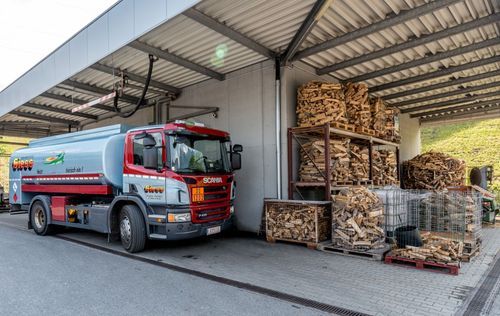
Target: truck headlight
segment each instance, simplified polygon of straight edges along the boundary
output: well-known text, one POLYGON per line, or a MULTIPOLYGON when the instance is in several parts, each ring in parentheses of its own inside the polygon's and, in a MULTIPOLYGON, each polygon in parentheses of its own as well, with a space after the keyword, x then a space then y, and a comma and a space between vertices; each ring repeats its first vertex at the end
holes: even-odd
POLYGON ((231 193, 230 191, 231 200, 234 200, 235 199, 235 195, 236 185, 234 179, 233 182, 231 184, 231 193))
POLYGON ((191 222, 191 214, 189 213, 169 213, 168 216, 168 222, 172 223, 179 222, 191 222))
POLYGON ((230 213, 231 215, 234 214, 234 210, 235 212, 234 207, 235 206, 231 206, 230 209, 230 213))

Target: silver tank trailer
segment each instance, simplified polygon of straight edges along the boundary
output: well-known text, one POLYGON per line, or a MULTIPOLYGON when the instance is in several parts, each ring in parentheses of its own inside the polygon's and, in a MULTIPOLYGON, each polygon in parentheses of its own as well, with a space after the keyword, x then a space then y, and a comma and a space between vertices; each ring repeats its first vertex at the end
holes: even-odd
POLYGON ((125 134, 131 127, 119 124, 90 130, 49 137, 31 141, 27 148, 23 148, 14 152, 9 161, 10 178, 9 185, 9 198, 12 204, 28 203, 30 197, 24 195, 21 191, 22 183, 39 184, 107 184, 121 190, 123 181, 123 162, 125 134), (96 173, 100 177, 88 177, 96 173), (63 175, 63 177, 53 177, 56 175, 63 175))

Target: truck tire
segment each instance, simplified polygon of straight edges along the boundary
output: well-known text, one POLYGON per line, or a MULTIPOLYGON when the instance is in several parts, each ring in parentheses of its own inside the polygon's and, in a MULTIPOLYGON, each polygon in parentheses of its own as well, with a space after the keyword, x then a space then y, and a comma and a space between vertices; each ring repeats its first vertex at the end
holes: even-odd
POLYGON ((42 235, 42 236, 51 234, 53 231, 53 227, 48 224, 48 210, 44 206, 44 205, 41 201, 37 201, 32 204, 30 212, 30 219, 34 230, 37 235, 42 235))
POLYGON ((141 212, 139 208, 135 205, 126 205, 121 209, 119 218, 120 220, 119 224, 120 230, 120 238, 124 249, 131 253, 142 251, 144 249, 146 241, 146 229, 144 220, 141 212))

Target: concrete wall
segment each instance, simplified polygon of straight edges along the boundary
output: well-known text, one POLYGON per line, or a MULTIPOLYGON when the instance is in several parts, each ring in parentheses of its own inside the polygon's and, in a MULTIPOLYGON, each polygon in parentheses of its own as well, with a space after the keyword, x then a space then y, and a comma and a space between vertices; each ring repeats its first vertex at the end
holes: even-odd
POLYGON ((400 114, 400 131, 401 135, 400 156, 400 160, 401 162, 412 158, 421 153, 421 149, 420 124, 418 118, 410 118, 409 114, 400 114))

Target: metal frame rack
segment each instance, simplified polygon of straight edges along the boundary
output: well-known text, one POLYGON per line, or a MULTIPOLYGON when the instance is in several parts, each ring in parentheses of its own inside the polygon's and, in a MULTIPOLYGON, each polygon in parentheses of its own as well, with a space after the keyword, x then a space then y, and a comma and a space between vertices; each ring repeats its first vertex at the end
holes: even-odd
POLYGON ((373 176, 372 154, 373 150, 373 146, 381 145, 385 145, 394 147, 396 152, 398 180, 400 172, 399 159, 399 144, 388 141, 378 138, 332 127, 330 123, 309 127, 300 127, 288 128, 287 136, 288 182, 288 199, 294 199, 294 191, 301 195, 298 188, 303 187, 324 187, 325 195, 325 200, 331 200, 330 196, 332 191, 338 190, 350 186, 348 185, 342 185, 332 184, 330 164, 330 138, 333 136, 348 138, 368 147, 369 151, 369 181, 360 181, 359 185, 367 185, 372 184, 373 176), (308 157, 325 181, 317 182, 310 182, 294 181, 293 177, 294 163, 294 152, 292 147, 294 139, 300 147, 299 151, 305 151, 308 157), (323 172, 305 150, 299 138, 314 139, 323 139, 324 143, 325 167, 323 172))

